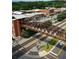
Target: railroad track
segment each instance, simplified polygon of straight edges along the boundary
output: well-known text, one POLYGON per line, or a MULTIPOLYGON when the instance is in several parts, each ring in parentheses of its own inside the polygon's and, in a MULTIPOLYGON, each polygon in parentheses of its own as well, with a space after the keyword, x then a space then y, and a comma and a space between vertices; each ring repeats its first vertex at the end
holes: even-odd
POLYGON ((21 44, 19 44, 12 48, 12 51, 13 53, 25 45, 34 40, 33 39, 32 37, 31 39, 30 39, 27 41, 21 44))
POLYGON ((34 43, 29 43, 29 44, 24 46, 18 50, 15 54, 12 55, 12 59, 17 59, 26 53, 32 48, 37 45, 36 44, 37 41, 32 42, 34 43))

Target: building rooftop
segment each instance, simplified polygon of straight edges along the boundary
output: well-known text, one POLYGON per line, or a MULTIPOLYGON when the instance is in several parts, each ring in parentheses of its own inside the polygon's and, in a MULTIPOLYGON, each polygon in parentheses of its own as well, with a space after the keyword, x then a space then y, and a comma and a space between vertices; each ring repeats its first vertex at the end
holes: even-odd
POLYGON ((15 14, 22 14, 24 12, 18 11, 15 11, 11 13, 15 14))
POLYGON ((24 15, 13 14, 12 17, 16 18, 14 19, 19 19, 26 18, 26 16, 24 15))
POLYGON ((37 15, 44 14, 42 13, 28 13, 24 14, 12 14, 12 18, 13 17, 16 19, 28 18, 30 18, 37 15))
POLYGON ((34 16, 44 14, 42 13, 27 13, 29 14, 25 14, 28 18, 29 16, 29 18, 34 16))

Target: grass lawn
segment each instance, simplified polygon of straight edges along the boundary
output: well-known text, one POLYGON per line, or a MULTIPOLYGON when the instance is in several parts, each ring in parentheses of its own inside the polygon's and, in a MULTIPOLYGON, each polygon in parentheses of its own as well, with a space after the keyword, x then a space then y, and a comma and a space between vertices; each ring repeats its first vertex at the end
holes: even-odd
POLYGON ((47 42, 51 45, 55 45, 57 43, 57 39, 53 38, 52 40, 51 38, 51 41, 47 42))
POLYGON ((53 46, 53 45, 48 44, 46 45, 41 46, 41 50, 46 50, 44 51, 49 52, 53 46))
POLYGON ((55 39, 50 39, 52 40, 47 43, 49 44, 43 45, 41 46, 41 50, 46 50, 44 51, 49 52, 57 42, 57 40, 55 39))
POLYGON ((66 32, 66 27, 64 29, 66 32))
POLYGON ((59 54, 59 53, 61 50, 62 49, 57 49, 55 53, 58 54, 59 54))

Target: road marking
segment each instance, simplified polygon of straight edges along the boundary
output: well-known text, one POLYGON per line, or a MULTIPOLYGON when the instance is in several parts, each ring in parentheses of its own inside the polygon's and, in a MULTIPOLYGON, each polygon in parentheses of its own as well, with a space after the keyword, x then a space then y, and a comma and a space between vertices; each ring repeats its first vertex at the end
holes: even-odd
POLYGON ((45 56, 44 58, 49 59, 49 58, 45 56))

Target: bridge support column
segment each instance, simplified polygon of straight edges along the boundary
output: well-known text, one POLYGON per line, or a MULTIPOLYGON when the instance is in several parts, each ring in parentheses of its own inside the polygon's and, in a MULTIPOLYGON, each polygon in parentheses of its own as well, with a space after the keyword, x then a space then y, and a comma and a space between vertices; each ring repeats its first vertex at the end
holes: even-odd
POLYGON ((19 20, 13 20, 12 23, 12 32, 13 36, 17 38, 20 38, 21 36, 21 25, 19 20), (15 34, 13 34, 13 33, 14 33, 15 34))

